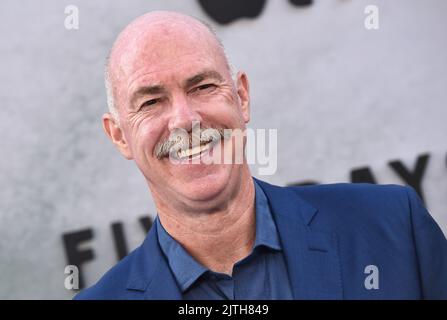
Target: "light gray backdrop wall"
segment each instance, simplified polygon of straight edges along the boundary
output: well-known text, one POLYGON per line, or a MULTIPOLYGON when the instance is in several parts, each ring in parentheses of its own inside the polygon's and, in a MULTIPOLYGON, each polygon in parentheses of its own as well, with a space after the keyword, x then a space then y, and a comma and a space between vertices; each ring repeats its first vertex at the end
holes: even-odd
POLYGON ((174 10, 197 16, 215 26, 235 67, 246 70, 251 80, 252 106, 251 128, 278 128, 278 174, 260 178, 279 185, 313 179, 322 183, 350 181, 350 173, 354 168, 369 167, 379 183, 405 183, 387 164, 392 160, 400 160, 411 170, 420 154, 429 153, 429 160, 422 183, 427 207, 447 234, 447 125, 447 36, 447 2, 443 0, 417 1, 400 0, 384 1, 315 0, 314 5, 304 8, 293 7, 287 0, 270 0, 259 17, 253 20, 243 19, 225 26, 218 25, 205 14, 196 1, 173 0, 93 1, 57 0, 37 1, 2 0, 0 6, 0 123, 1 127, 0 186, 0 298, 70 298, 74 293, 64 288, 64 268, 67 263, 61 237, 63 233, 89 228, 94 230, 94 238, 83 245, 94 249, 95 259, 84 266, 86 284, 91 286, 116 260, 110 225, 114 221, 122 221, 130 249, 135 248, 146 236, 137 218, 156 213, 144 180, 134 165, 120 156, 102 132, 100 118, 106 107, 102 76, 104 59, 116 35, 132 18, 154 9, 174 10), (364 28, 364 7, 369 4, 379 5, 380 29, 369 31, 364 28), (79 8, 80 30, 66 30, 64 8, 71 4, 79 8))

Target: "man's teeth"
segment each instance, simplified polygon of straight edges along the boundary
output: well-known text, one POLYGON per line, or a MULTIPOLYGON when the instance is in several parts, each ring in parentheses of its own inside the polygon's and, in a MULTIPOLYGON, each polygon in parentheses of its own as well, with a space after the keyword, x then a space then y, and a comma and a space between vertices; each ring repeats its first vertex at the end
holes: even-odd
POLYGON ((192 157, 197 155, 209 149, 211 144, 209 141, 207 144, 196 146, 192 148, 185 150, 180 150, 178 153, 178 157, 183 159, 184 158, 192 157))

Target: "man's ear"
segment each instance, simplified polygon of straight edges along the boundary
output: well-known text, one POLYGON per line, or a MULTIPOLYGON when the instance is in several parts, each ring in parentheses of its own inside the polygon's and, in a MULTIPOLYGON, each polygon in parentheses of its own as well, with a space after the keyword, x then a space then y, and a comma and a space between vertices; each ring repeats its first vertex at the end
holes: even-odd
POLYGON ((105 113, 102 118, 103 128, 106 134, 124 157, 129 160, 133 159, 128 143, 126 141, 122 130, 115 118, 111 113, 105 113))
POLYGON ((242 111, 245 123, 248 123, 250 119, 250 106, 249 85, 248 78, 245 72, 238 72, 237 77, 237 91, 241 104, 242 111))

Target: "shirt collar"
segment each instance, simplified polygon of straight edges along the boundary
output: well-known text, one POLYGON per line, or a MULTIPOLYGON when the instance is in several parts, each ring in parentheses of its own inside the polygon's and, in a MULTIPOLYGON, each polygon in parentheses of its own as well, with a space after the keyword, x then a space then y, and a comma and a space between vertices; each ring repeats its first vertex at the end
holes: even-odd
POLYGON ((276 226, 272 216, 267 197, 262 189, 254 179, 255 191, 255 197, 256 219, 256 234, 254 248, 262 245, 270 248, 276 250, 282 250, 276 226))
POLYGON ((164 228, 157 217, 156 221, 157 225, 157 231, 158 241, 162 250, 168 261, 170 267, 179 285, 182 292, 186 291, 200 276, 208 270, 208 269, 195 260, 192 256, 188 254, 186 250, 173 238, 169 234, 164 228))
MULTIPOLYGON (((168 261, 170 267, 183 293, 203 274, 209 270, 193 258, 163 227, 157 215, 156 221, 158 241, 162 250, 168 261)), ((276 250, 282 250, 278 234, 274 220, 273 220, 267 198, 262 189, 254 179, 255 195, 256 232, 255 243, 253 249, 263 246, 276 250)))

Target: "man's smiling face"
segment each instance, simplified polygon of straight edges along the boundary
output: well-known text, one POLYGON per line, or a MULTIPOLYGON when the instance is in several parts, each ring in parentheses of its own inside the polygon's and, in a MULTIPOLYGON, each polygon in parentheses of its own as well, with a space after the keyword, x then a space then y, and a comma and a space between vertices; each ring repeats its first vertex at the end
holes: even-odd
MULTIPOLYGON (((181 201, 199 201, 211 199, 228 187, 234 185, 241 175, 241 164, 202 164, 190 163, 174 164, 167 156, 160 158, 156 156, 157 145, 165 141, 174 130, 181 129, 191 132, 193 123, 199 121, 201 128, 234 129, 244 129, 249 119, 249 107, 248 84, 245 74, 238 73, 236 83, 232 79, 226 58, 218 42, 207 28, 194 19, 183 16, 158 14, 140 18, 127 27, 119 37, 111 53, 109 66, 110 78, 118 111, 119 125, 110 114, 104 115, 104 128, 126 158, 133 159, 148 181, 152 192, 161 197, 175 198, 181 201)), ((211 156, 208 152, 204 152, 203 157, 211 156)), ((224 148, 223 142, 215 148, 224 148)))

